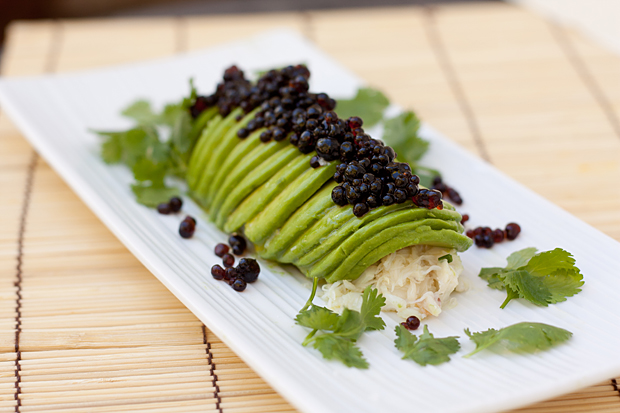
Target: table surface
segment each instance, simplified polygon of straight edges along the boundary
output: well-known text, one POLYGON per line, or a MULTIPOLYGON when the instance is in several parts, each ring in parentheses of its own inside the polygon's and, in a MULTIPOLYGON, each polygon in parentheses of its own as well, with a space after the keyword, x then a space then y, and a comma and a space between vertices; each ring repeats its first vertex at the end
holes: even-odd
MULTIPOLYGON (((620 232, 620 57, 578 34, 503 2, 438 6, 230 16, 18 22, 10 27, 2 64, 3 76, 59 72, 143 60, 206 47, 276 27, 287 27, 300 31, 330 55, 402 106, 415 109, 421 118, 461 145, 535 191, 619 241, 620 232)), ((0 395, 0 411, 209 411, 230 412, 291 411, 295 410, 214 335, 144 268, 30 147, 0 108, 0 395)), ((522 412, 620 412, 620 395, 615 378, 595 386, 525 408, 522 412)))

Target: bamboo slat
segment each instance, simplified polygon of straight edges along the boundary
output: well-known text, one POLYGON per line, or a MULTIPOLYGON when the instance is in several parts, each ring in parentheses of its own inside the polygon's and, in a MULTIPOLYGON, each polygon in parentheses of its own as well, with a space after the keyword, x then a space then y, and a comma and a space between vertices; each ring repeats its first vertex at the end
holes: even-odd
MULTIPOLYGON (((510 175, 615 238, 620 240, 620 126, 620 59, 581 36, 506 4, 469 4, 430 8, 414 7, 301 13, 144 19, 107 19, 13 24, 10 29, 2 63, 2 75, 20 75, 80 69, 148 59, 197 49, 282 26, 297 30, 399 104, 417 110, 419 116, 474 153, 487 159, 510 175), (606 194, 595 210, 573 190, 578 184, 606 194)), ((179 302, 138 262, 80 201, 44 161, 33 157, 33 151, 0 109, 0 376, 0 411, 34 411, 100 412, 121 411, 168 412, 188 411, 265 412, 295 411, 179 302)), ((519 411, 531 413, 620 412, 620 396, 614 379, 519 411)))

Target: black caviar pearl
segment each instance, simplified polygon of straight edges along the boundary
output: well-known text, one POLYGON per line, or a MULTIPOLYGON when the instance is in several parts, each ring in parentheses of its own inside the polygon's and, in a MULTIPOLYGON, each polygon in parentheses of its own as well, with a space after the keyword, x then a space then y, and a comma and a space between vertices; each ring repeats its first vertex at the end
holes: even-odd
MULTIPOLYGON (((496 229, 491 233, 494 242, 497 243, 504 241, 505 237, 505 231, 504 231, 500 229, 496 229)), ((468 215, 463 215, 463 220, 466 216, 468 215)))
POLYGON ((403 203, 408 199, 406 191, 402 189, 396 189, 393 194, 395 199, 396 203, 403 203))
POLYGON ((249 258, 242 258, 239 262, 237 269, 238 274, 247 282, 250 283, 254 282, 258 278, 260 271, 260 267, 258 263, 255 259, 249 258))
POLYGON ((232 246, 232 249, 233 254, 239 256, 243 254, 245 249, 239 245, 232 246))
POLYGON ((384 192, 387 194, 393 194, 396 188, 394 184, 392 182, 388 182, 384 187, 384 192))
POLYGON ((272 137, 272 133, 270 129, 267 129, 261 133, 259 138, 261 141, 261 142, 265 143, 270 141, 272 137))
POLYGON ((383 174, 384 168, 382 165, 378 164, 372 164, 370 168, 370 171, 376 176, 380 176, 383 174))
POLYGON ((319 126, 319 121, 318 123, 317 119, 310 119, 306 121, 306 128, 310 130, 314 130, 315 129, 319 126))
POLYGON ((232 233, 234 234, 231 234, 228 240, 228 244, 232 247, 238 246, 242 248, 243 252, 246 249, 247 245, 247 243, 244 237, 236 233, 232 233))
POLYGON ((246 126, 247 130, 250 131, 256 129, 257 126, 256 121, 257 120, 253 119, 249 121, 246 126))
POLYGON ((292 134, 290 138, 289 139, 290 143, 295 146, 298 146, 299 140, 299 136, 296 134, 292 134))
POLYGON ((278 128, 287 129, 289 125, 289 121, 288 120, 284 118, 281 118, 276 121, 276 125, 278 128))
POLYGON ((306 154, 312 152, 314 149, 314 137, 312 133, 308 131, 304 131, 300 136, 299 138, 298 145, 297 145, 302 153, 306 154))
POLYGON ((222 257, 229 252, 229 249, 228 245, 221 243, 219 243, 215 246, 214 251, 215 255, 216 255, 221 258, 222 257))
POLYGON ((344 175, 339 172, 335 172, 333 177, 336 182, 338 183, 342 183, 344 179, 344 175))
POLYGON ((341 163, 336 166, 336 171, 342 174, 344 174, 345 170, 347 166, 347 164, 345 163, 341 163))
POLYGON ((345 189, 341 186, 337 186, 333 188, 331 196, 334 203, 340 206, 345 206, 348 202, 345 192, 345 189))
POLYGON ((157 211, 161 214, 167 215, 171 213, 172 210, 170 204, 168 203, 159 203, 157 207, 157 211))
POLYGON ((517 237, 521 231, 521 227, 516 223, 508 223, 505 229, 506 235, 506 239, 511 240, 513 240, 517 238, 517 237))
POLYGON ((232 281, 231 286, 235 291, 240 292, 244 291, 246 289, 247 285, 246 281, 242 278, 241 277, 237 277, 232 281))
POLYGON ((382 190, 382 185, 381 180, 377 179, 373 181, 370 186, 370 191, 374 194, 380 194, 382 190))
POLYGON ((293 118, 300 118, 305 121, 305 116, 306 112, 302 109, 301 108, 297 108, 293 110, 292 114, 293 118))
POLYGON ((225 275, 225 269, 221 267, 222 266, 215 264, 217 265, 212 266, 211 271, 211 273, 214 279, 219 280, 223 280, 225 275))
POLYGON ((353 142, 355 137, 351 132, 348 132, 343 135, 344 141, 351 142, 353 142))
POLYGON ((313 105, 309 107, 306 112, 308 118, 317 118, 322 114, 322 110, 320 106, 318 105, 313 105))
POLYGON ((410 179, 411 183, 416 184, 414 185, 418 185, 420 182, 420 180, 418 176, 417 175, 413 175, 410 179))
POLYGON ((368 185, 366 184, 360 184, 358 188, 358 192, 363 195, 367 195, 369 193, 370 189, 368 185))
POLYGON ((310 166, 313 168, 317 168, 321 166, 319 160, 319 156, 315 156, 311 158, 310 162, 310 166))
POLYGON ((249 134, 249 130, 245 128, 240 128, 237 132, 237 136, 242 139, 246 138, 249 134))
POLYGON ((181 210, 183 203, 180 197, 172 197, 169 201, 170 208, 172 212, 178 212, 181 210))
POLYGON ((443 208, 442 197, 440 192, 435 190, 420 189, 416 195, 412 200, 414 204, 420 207, 431 209, 436 208, 441 209, 443 208))
POLYGON ((322 138, 317 141, 316 148, 317 153, 322 157, 329 161, 334 160, 334 153, 337 153, 338 149, 338 144, 337 140, 329 138, 322 138))
POLYGON ((236 269, 233 267, 229 267, 225 269, 224 278, 227 284, 231 285, 236 278, 238 278, 238 274, 236 269))
POLYGON ((353 145, 351 142, 345 141, 340 146, 340 159, 344 162, 346 162, 352 160, 355 156, 355 150, 353 145))
POLYGON ((369 195, 367 198, 366 202, 367 204, 370 208, 374 208, 380 205, 379 203, 380 201, 378 197, 374 195, 369 195))
POLYGON ((394 160, 396 158, 396 154, 393 148, 392 148, 388 146, 387 147, 383 147, 383 151, 382 154, 389 158, 390 161, 394 160))
POLYGON ((281 104, 274 109, 274 114, 276 117, 280 117, 284 112, 285 110, 283 106, 281 104))
POLYGON ((454 188, 450 187, 448 187, 446 193, 447 197, 450 198, 451 201, 457 205, 462 205, 463 201, 460 195, 454 188))
POLYGON ((399 172, 395 172, 393 173, 392 174, 392 178, 395 185, 400 188, 406 187, 409 183, 409 178, 399 172))
POLYGON ((416 195, 417 195, 419 189, 417 185, 412 182, 411 182, 406 186, 407 196, 410 197, 410 198, 415 196, 416 195))
POLYGON ((286 109, 291 109, 294 107, 294 103, 293 99, 286 97, 288 98, 283 98, 281 101, 281 105, 286 109))
POLYGON ((363 124, 363 123, 362 119, 356 116, 355 116, 347 119, 347 123, 351 130, 354 130, 361 127, 363 124))
POLYGON ((387 194, 382 197, 382 204, 386 206, 388 206, 394 204, 395 200, 393 196, 391 194, 387 194))
POLYGON ((370 160, 366 159, 363 159, 359 161, 359 165, 363 167, 365 169, 369 169, 371 165, 371 164, 370 160))
MULTIPOLYGON (((258 115, 257 115, 255 119, 253 120, 254 124, 251 130, 254 130, 264 125, 264 119, 262 116, 258 115)), ((250 128, 250 123, 252 122, 249 122, 247 127, 250 128)))
POLYGON ((228 268, 232 267, 234 264, 235 260, 233 255, 229 253, 222 255, 222 260, 225 267, 228 268))
POLYGON ((285 139, 286 137, 286 132, 282 129, 278 127, 272 129, 272 136, 275 141, 281 141, 285 139))
POLYGON ((365 170, 363 167, 353 164, 348 164, 346 168, 344 173, 346 178, 353 179, 358 178, 364 176, 362 175, 367 172, 365 170))
POLYGON ((179 230, 179 232, 180 236, 187 239, 192 237, 195 231, 195 228, 196 224, 194 219, 194 221, 186 219, 180 223, 179 230))
POLYGON ((351 180, 352 187, 353 186, 357 188, 361 185, 362 185, 363 180, 358 178, 351 180))
POLYGON ((359 192, 354 188, 356 187, 351 186, 345 190, 346 196, 348 203, 349 203, 353 204, 359 200, 361 196, 359 192))
POLYGON ((356 217, 360 217, 367 213, 369 210, 368 204, 364 203, 356 203, 353 208, 353 212, 356 217))
POLYGON ((357 152, 358 159, 366 158, 370 156, 371 154, 371 150, 367 147, 361 147, 357 152))
POLYGON ((401 325, 402 325, 409 330, 414 330, 418 329, 420 325, 420 321, 418 317, 414 316, 409 316, 406 321, 401 323, 401 325))
POLYGON ((363 175, 363 181, 368 184, 372 184, 375 180, 375 176, 371 173, 367 173, 363 175))
POLYGON ((491 248, 494 244, 493 237, 490 235, 485 235, 479 234, 474 237, 474 241, 476 245, 477 246, 483 248, 491 248))

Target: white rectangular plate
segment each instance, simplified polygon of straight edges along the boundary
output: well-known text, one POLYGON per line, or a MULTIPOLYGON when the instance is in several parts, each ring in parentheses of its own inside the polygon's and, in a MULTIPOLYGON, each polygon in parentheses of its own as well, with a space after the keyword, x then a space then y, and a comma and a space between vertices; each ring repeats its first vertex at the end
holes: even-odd
POLYGON ((125 167, 104 165, 99 155, 100 140, 89 129, 119 130, 130 125, 118 112, 136 98, 147 98, 159 107, 188 93, 188 79, 193 76, 200 91, 212 91, 226 66, 237 64, 247 72, 299 62, 307 63, 312 72, 311 90, 324 91, 335 97, 350 97, 362 82, 295 33, 280 30, 216 48, 147 63, 69 74, 0 80, 0 103, 35 147, 119 239, 207 326, 296 407, 305 412, 403 412, 411 410, 445 412, 485 412, 514 408, 581 388, 619 374, 620 317, 615 305, 620 302, 620 244, 539 197, 425 126, 422 135, 432 143, 424 162, 441 170, 447 180, 460 190, 466 202, 462 209, 472 215, 472 224, 499 227, 516 220, 524 230, 516 241, 503 243, 490 250, 473 248, 462 255, 469 291, 456 295, 460 304, 427 323, 435 336, 460 335, 463 349, 447 364, 423 367, 403 359, 393 345, 395 319, 386 316, 387 329, 366 334, 358 342, 371 367, 367 370, 350 369, 337 362, 324 361, 318 351, 300 346, 307 331, 294 323, 294 317, 309 295, 309 282, 263 261, 261 279, 240 294, 210 276, 209 268, 220 260, 213 254, 213 245, 226 239, 187 198, 184 212, 199 217, 196 235, 190 240, 182 240, 177 233, 179 216, 163 216, 136 203, 130 190, 131 174, 125 167), (489 289, 476 275, 482 266, 504 266, 508 253, 531 245, 545 251, 559 246, 573 253, 586 279, 583 292, 562 303, 544 309, 516 299, 504 310, 499 309, 505 293, 489 289), (460 357, 473 349, 462 330, 468 327, 473 331, 502 327, 522 321, 544 322, 571 330, 575 335, 569 342, 547 352, 531 355, 485 352, 468 359, 460 357))

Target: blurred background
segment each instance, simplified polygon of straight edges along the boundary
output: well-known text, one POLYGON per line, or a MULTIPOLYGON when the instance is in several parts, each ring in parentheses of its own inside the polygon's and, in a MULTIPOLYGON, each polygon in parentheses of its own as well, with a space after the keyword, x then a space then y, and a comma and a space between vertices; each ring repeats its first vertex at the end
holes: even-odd
MULTIPOLYGON (((171 16, 248 13, 337 9, 461 3, 473 3, 502 2, 498 0, 325 0, 144 0, 0 0, 0 45, 4 38, 6 26, 13 20, 38 19, 131 16, 171 16)), ((508 2, 519 4, 554 20, 576 27, 606 46, 620 53, 620 0, 512 0, 508 2)))

